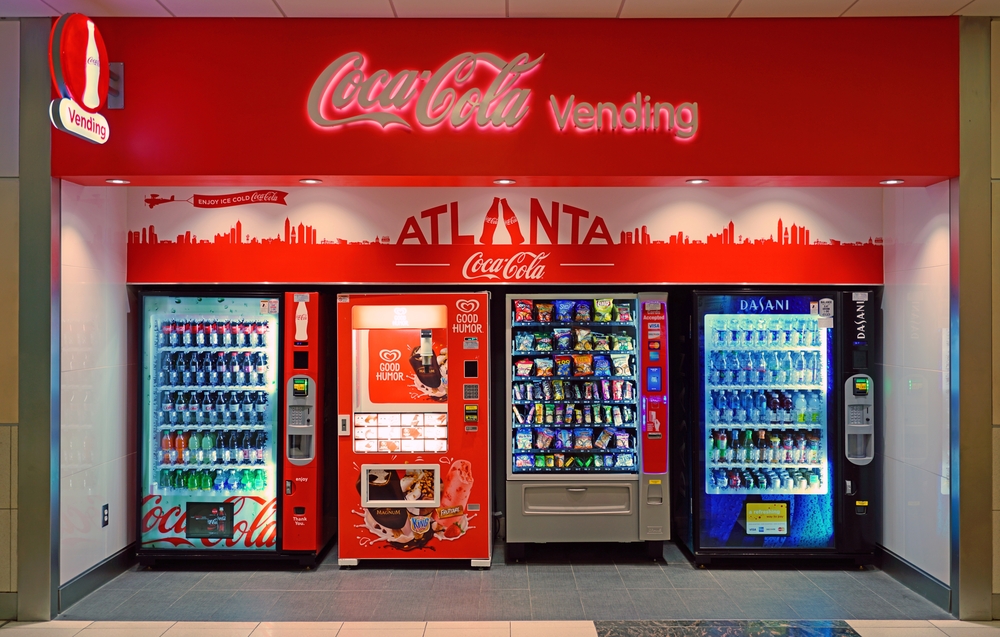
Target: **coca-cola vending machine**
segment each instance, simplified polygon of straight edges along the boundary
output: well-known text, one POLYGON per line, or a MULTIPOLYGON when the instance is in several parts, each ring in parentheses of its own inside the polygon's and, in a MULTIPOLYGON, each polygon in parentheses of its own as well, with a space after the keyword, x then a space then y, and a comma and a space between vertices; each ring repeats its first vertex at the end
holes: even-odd
POLYGON ((141 331, 141 375, 139 560, 146 565, 161 559, 234 556, 279 557, 312 564, 332 536, 335 526, 324 522, 323 498, 322 341, 320 295, 314 292, 288 292, 265 296, 180 296, 152 293, 142 294, 143 320, 141 331))
POLYGON ((491 559, 490 473, 488 412, 489 374, 487 315, 489 294, 473 293, 346 295, 338 296, 338 349, 339 519, 338 557, 340 565, 354 565, 364 559, 396 559, 445 558, 470 560, 473 566, 489 566, 491 559))

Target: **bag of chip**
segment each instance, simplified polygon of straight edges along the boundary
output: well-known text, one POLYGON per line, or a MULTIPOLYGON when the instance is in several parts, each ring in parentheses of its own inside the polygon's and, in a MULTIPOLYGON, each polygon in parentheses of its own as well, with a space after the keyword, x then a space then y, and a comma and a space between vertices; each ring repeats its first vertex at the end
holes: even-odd
POLYGON ((559 350, 568 350, 572 349, 572 333, 570 329, 566 328, 555 328, 553 332, 554 349, 559 350))
POLYGON ((604 424, 602 413, 603 411, 601 405, 595 405, 593 408, 593 422, 596 424, 604 424))
POLYGON ((594 388, 593 383, 589 382, 583 383, 584 391, 583 396, 584 400, 594 400, 594 388))
POLYGON ((607 449, 612 440, 613 436, 612 431, 605 427, 600 433, 594 441, 594 446, 600 449, 607 449))
POLYGON ((594 355, 594 374, 598 376, 612 376, 612 371, 611 362, 607 355, 594 355))
POLYGON ((541 381, 541 395, 544 400, 553 400, 553 393, 552 382, 548 380, 541 381))
POLYGON ((572 358, 568 355, 558 355, 554 357, 555 361, 555 375, 560 376, 571 376, 571 366, 572 358))
POLYGON ((621 454, 617 454, 615 460, 615 467, 630 467, 634 466, 634 456, 630 453, 625 453, 621 454))
MULTIPOLYGON (((561 401, 565 399, 564 386, 563 381, 559 380, 552 381, 553 399, 557 401, 561 401)), ((558 370, 558 363, 559 365, 558 357, 556 357, 557 370, 558 370)))
POLYGON ((532 445, 532 433, 530 429, 525 428, 521 428, 517 430, 515 441, 517 450, 522 450, 530 449, 532 445))
POLYGON ((575 342, 574 349, 577 350, 591 350, 593 347, 592 334, 591 330, 584 328, 574 329, 575 342))
POLYGON ((530 359, 521 359, 515 363, 515 376, 521 377, 530 376, 534 365, 533 361, 530 359))
POLYGON ((555 407, 554 424, 563 424, 564 420, 563 419, 563 405, 557 404, 555 407))
POLYGON ((533 334, 525 332, 518 332, 514 334, 515 350, 518 351, 531 351, 534 347, 534 342, 535 338, 533 334))
POLYGON ((554 409, 556 407, 552 404, 545 404, 544 409, 544 416, 545 424, 554 424, 554 409))
POLYGON ((543 351, 548 352, 553 350, 551 334, 546 333, 536 333, 534 336, 534 349, 537 351, 543 351))
POLYGON ((573 430, 574 438, 574 449, 592 449, 592 431, 588 428, 578 428, 573 430))
POLYGON ((557 431, 556 448, 569 449, 573 447, 573 439, 572 432, 567 429, 561 429, 557 431))
POLYGON ((583 407, 584 417, 584 424, 592 424, 593 422, 592 409, 590 405, 586 405, 583 407))
POLYGON ((588 301, 577 301, 574 310, 574 320, 578 322, 587 322, 591 321, 591 303, 588 301))
POLYGON ((518 468, 529 468, 533 466, 534 461, 532 455, 520 454, 515 457, 515 466, 518 468))
POLYGON ((632 315, 630 303, 615 303, 616 316, 616 320, 620 322, 632 322, 632 315))
POLYGON ((552 321, 553 313, 553 303, 540 303, 535 304, 535 308, 538 322, 548 323, 552 321))
POLYGON ((612 399, 618 401, 623 400, 623 389, 624 381, 620 380, 612 380, 612 399))
POLYGON ((575 306, 575 301, 571 300, 554 300, 555 316, 555 320, 559 322, 571 322, 573 319, 573 314, 575 306))
POLYGON ((544 455, 535 455, 534 464, 535 468, 545 468, 546 464, 544 455))
POLYGON ((611 322, 614 308, 613 299, 594 299, 594 322, 611 322))
POLYGON ((628 354, 611 354, 611 361, 614 366, 614 374, 620 376, 631 376, 630 357, 628 354))
POLYGON ((536 431, 535 444, 536 449, 545 449, 549 448, 555 435, 554 431, 548 428, 544 428, 536 431))
POLYGON ((630 382, 624 382, 623 390, 623 394, 624 400, 634 400, 634 385, 630 382))
POLYGON ((603 421, 607 424, 613 424, 612 407, 606 404, 603 408, 604 413, 604 417, 603 421))
POLYGON ((592 349, 596 351, 608 351, 611 349, 610 344, 610 340, 607 334, 596 332, 592 332, 591 338, 592 340, 592 349))
POLYGON ((597 468, 602 468, 604 465, 604 461, 603 456, 599 455, 596 455, 593 457, 594 461, 594 467, 597 468))
POLYGON ((550 358, 538 358, 534 360, 535 366, 535 375, 539 377, 548 377, 553 375, 553 360, 550 358))
POLYGON ((593 356, 590 354, 576 354, 572 356, 574 365, 574 376, 588 376, 593 374, 593 356))
POLYGON ((534 420, 536 424, 544 424, 544 408, 542 403, 535 403, 534 407, 533 405, 534 420))
POLYGON ((617 430, 615 433, 615 447, 622 449, 626 448, 630 448, 630 436, 628 432, 623 430, 617 430))
POLYGON ((613 424, 621 426, 620 425, 624 424, 624 421, 621 407, 617 406, 613 406, 613 424))
POLYGON ((522 300, 514 300, 514 309, 515 313, 514 320, 516 322, 529 322, 533 321, 533 301, 531 300, 522 299, 522 300))
POLYGON ((612 349, 616 351, 630 351, 634 349, 633 344, 633 340, 631 336, 623 334, 612 334, 611 339, 612 349))
POLYGON ((601 392, 603 400, 611 400, 611 381, 603 378, 600 382, 601 392))

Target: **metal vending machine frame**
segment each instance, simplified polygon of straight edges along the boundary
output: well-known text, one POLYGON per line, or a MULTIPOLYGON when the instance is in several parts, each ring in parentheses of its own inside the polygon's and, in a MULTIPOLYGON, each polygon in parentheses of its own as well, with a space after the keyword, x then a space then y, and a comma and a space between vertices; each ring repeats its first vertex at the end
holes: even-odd
POLYGON ((349 566, 368 559, 463 559, 478 567, 490 567, 492 542, 489 392, 488 292, 455 293, 339 295, 337 306, 338 364, 338 435, 339 519, 338 564, 349 566))
MULTIPOLYGON (((523 557, 524 543, 547 542, 646 542, 650 556, 662 558, 662 542, 670 539, 668 459, 668 375, 666 294, 619 294, 595 292, 588 294, 507 295, 506 322, 508 369, 505 421, 507 448, 506 452, 507 560, 515 561, 523 557), (613 473, 596 471, 566 472, 553 471, 515 472, 516 457, 539 453, 537 449, 515 448, 515 433, 521 408, 530 408, 530 400, 514 398, 514 384, 527 379, 515 377, 515 359, 526 355, 516 350, 511 329, 517 328, 512 304, 521 298, 547 302, 558 300, 592 300, 596 298, 611 298, 617 301, 630 300, 634 314, 628 323, 584 321, 533 323, 527 328, 546 329, 580 327, 634 330, 633 364, 637 367, 627 382, 635 382, 637 417, 634 451, 637 459, 633 471, 613 473)), ((577 350, 532 352, 527 355, 580 354, 577 350)), ((588 424, 596 433, 600 432, 603 424, 588 424)), ((533 432, 532 447, 536 447, 537 435, 533 432)), ((600 382, 601 376, 589 376, 590 380, 600 382)), ((587 409, 602 401, 593 399, 587 409)), ((566 449, 575 456, 579 449, 566 449)), ((575 402, 556 399, 555 403, 575 402)))

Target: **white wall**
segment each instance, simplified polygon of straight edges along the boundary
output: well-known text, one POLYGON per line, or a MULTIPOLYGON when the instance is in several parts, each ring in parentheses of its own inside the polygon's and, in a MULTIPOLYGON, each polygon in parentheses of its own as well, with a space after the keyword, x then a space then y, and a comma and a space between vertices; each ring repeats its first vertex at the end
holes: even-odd
MULTIPOLYGON (((884 316, 885 465, 883 546, 947 585, 950 577, 949 436, 949 185, 947 181, 925 188, 885 188, 883 226, 885 277, 884 316)), ((990 482, 984 478, 984 489, 990 482)))
POLYGON ((126 190, 108 187, 84 187, 62 182, 62 270, 61 431, 62 438, 61 477, 61 529, 60 584, 65 583, 135 541, 136 437, 133 417, 136 370, 128 352, 128 300, 126 294, 126 190), (101 527, 102 505, 110 504, 110 525, 101 527))

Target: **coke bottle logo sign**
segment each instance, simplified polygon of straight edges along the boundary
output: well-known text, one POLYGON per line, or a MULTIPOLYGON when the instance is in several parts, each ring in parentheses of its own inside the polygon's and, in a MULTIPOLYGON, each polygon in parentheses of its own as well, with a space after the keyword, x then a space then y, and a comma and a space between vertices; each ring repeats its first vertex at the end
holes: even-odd
POLYGON ((546 252, 533 252, 525 251, 519 252, 507 258, 485 258, 483 252, 477 251, 472 254, 463 265, 462 275, 465 280, 474 280, 478 279, 527 281, 540 280, 544 277, 545 266, 542 262, 550 255, 546 252))

